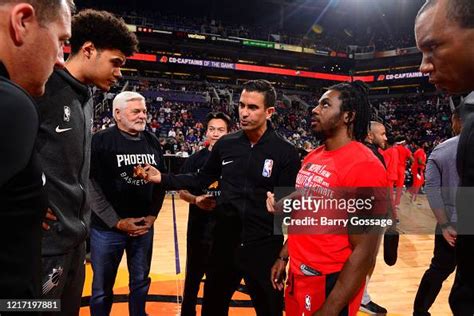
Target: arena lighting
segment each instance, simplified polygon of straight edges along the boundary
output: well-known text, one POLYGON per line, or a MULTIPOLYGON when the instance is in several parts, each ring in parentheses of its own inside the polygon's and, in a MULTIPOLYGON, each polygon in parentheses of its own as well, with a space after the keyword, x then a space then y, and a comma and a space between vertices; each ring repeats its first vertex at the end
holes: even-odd
MULTIPOLYGON (((156 62, 157 60, 157 59, 156 55, 152 54, 148 54, 136 53, 129 57, 127 57, 127 59, 141 61, 156 62)), ((66 54, 70 54, 71 52, 71 48, 70 46, 66 46, 63 48, 63 52, 66 54)))
POLYGON ((286 66, 281 64, 276 64, 270 63, 268 65, 276 67, 283 68, 286 66))
POLYGON ((387 68, 373 69, 356 71, 355 74, 373 73, 388 72, 396 70, 415 69, 419 70, 419 65, 410 65, 408 66, 403 66, 387 68))
POLYGON ((258 63, 254 61, 244 60, 240 60, 239 58, 238 62, 241 63, 253 64, 257 64, 258 63))
MULTIPOLYGON (((374 82, 374 76, 356 76, 342 75, 323 73, 297 70, 291 69, 252 65, 237 63, 236 64, 230 63, 225 63, 234 66, 235 64, 235 70, 271 74, 282 75, 296 77, 300 77, 325 80, 340 81, 344 82, 345 81, 360 80, 366 82, 374 82)), ((157 55, 137 53, 127 59, 140 61, 157 62, 157 55)), ((63 48, 65 53, 70 53, 70 47, 68 46, 63 48)), ((224 63, 217 62, 214 62, 209 65, 218 64, 220 65, 224 63)), ((221 68, 229 69, 228 67, 216 67, 221 68)))
POLYGON ((337 81, 342 81, 342 82, 354 80, 360 80, 366 82, 374 82, 374 76, 357 76, 341 75, 324 73, 304 71, 296 71, 292 69, 285 69, 263 66, 258 66, 242 64, 235 64, 235 70, 272 74, 289 76, 310 78, 337 81))
POLYGON ((312 24, 308 31, 306 32, 305 36, 308 36, 313 30, 313 26, 319 26, 320 30, 321 28, 321 34, 324 30, 324 29, 320 24, 320 22, 323 17, 329 9, 331 7, 336 7, 339 2, 339 0, 330 0, 313 23, 312 24))
POLYGON ((398 85, 388 86, 374 87, 370 87, 370 90, 381 90, 394 89, 409 88, 413 88, 420 87, 420 85, 418 84, 411 84, 409 85, 398 85))
POLYGON ((157 55, 147 54, 136 53, 131 56, 126 58, 132 60, 144 61, 155 62, 157 61, 157 55))

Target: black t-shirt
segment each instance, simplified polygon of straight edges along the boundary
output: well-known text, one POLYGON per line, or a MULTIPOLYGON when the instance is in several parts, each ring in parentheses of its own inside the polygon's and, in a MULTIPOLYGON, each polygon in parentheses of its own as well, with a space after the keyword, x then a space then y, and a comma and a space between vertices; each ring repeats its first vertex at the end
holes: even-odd
POLYGON ((0 63, 0 189, 0 219, 2 226, 0 233, 0 298, 37 298, 40 294, 39 290, 41 279, 41 236, 42 232, 41 223, 44 217, 47 206, 46 192, 43 186, 42 172, 37 159, 34 145, 39 125, 37 112, 33 101, 26 91, 10 81, 2 64, 0 63))
MULTIPOLYGON (((133 176, 133 168, 138 165, 149 164, 156 167, 161 171, 165 171, 164 163, 160 145, 157 138, 149 132, 143 132, 138 140, 127 137, 115 126, 97 133, 92 137, 91 166, 91 178, 97 182, 107 200, 113 207, 120 218, 141 217, 151 215, 157 216, 163 202, 164 192, 159 185, 155 185, 144 180, 133 176)), ((92 227, 109 229, 98 216, 92 213, 92 227)))
MULTIPOLYGON (((200 209, 196 204, 189 204, 188 228, 187 229, 188 242, 207 242, 212 241, 212 234, 215 224, 215 214, 216 210, 208 211, 200 209)), ((181 173, 191 173, 198 172, 204 166, 210 155, 208 148, 204 148, 187 159, 180 170, 181 173)), ((218 188, 218 180, 209 186, 206 190, 190 190, 190 193, 197 196, 205 194, 211 194, 217 197, 220 192, 218 188)))
POLYGON ((374 144, 366 142, 364 142, 364 146, 365 145, 373 152, 376 157, 380 160, 386 170, 386 166, 385 161, 382 155, 378 150, 378 147, 374 144))

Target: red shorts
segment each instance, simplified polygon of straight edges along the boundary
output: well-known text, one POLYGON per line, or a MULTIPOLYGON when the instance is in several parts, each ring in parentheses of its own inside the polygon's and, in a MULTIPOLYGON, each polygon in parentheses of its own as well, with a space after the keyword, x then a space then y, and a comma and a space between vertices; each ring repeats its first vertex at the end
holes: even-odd
MULTIPOLYGON (((296 275, 290 272, 285 293, 285 311, 287 316, 304 316, 311 315, 319 309, 329 295, 334 286, 339 275, 339 273, 335 273, 321 276, 310 276, 296 275)), ((365 281, 364 281, 360 288, 348 305, 343 308, 339 315, 342 316, 355 316, 359 309, 364 291, 365 281)))
POLYGON ((402 170, 398 170, 398 175, 396 185, 397 188, 402 188, 404 184, 405 180, 405 171, 404 169, 402 170))
POLYGON ((425 180, 424 177, 423 173, 419 174, 416 173, 412 175, 413 177, 413 182, 412 186, 415 188, 421 188, 421 187, 424 183, 425 180))

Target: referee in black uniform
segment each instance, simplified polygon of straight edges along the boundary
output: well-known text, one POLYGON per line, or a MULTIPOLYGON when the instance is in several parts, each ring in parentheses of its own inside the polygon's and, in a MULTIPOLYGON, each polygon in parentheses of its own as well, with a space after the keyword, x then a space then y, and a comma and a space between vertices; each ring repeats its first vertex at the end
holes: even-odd
POLYGON ((212 316, 227 315, 231 298, 243 277, 258 316, 282 315, 283 299, 283 292, 274 289, 270 279, 271 268, 279 254, 283 241, 283 236, 273 234, 273 215, 266 211, 266 191, 274 192, 276 187, 293 187, 300 165, 298 154, 293 145, 277 134, 268 121, 275 110, 276 92, 272 85, 266 80, 253 80, 244 84, 239 104, 239 114, 241 130, 224 136, 216 143, 206 164, 198 174, 163 175, 147 165, 145 178, 157 183, 162 181, 164 186, 170 188, 206 188, 215 181, 219 179, 221 194, 217 200, 216 223, 210 269, 205 286, 205 296, 202 314, 212 316))

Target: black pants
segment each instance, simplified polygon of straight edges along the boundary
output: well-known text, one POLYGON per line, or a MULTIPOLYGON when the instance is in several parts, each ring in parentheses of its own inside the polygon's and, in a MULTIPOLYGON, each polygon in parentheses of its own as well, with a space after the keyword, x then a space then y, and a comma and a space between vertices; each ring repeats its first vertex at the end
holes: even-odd
POLYGON ((413 316, 427 316, 431 314, 428 311, 434 302, 441 289, 443 283, 456 268, 455 252, 455 248, 449 245, 443 236, 439 225, 436 226, 436 231, 433 256, 429 269, 424 274, 422 278, 415 298, 413 316))
POLYGON ((51 256, 42 256, 43 272, 43 299, 61 299, 61 312, 44 312, 43 315, 60 316, 72 316, 79 315, 82 294, 85 277, 85 241, 65 255, 51 256))
POLYGON ((209 259, 211 248, 211 242, 202 242, 199 240, 194 239, 200 236, 192 236, 188 235, 187 249, 186 272, 184 287, 183 299, 181 309, 181 316, 196 316, 196 310, 197 296, 202 278, 207 272, 209 265, 209 259))
POLYGON ((457 271, 455 280, 450 294, 449 301, 450 306, 453 313, 456 316, 474 315, 474 239, 474 235, 458 235, 456 242, 456 251, 457 271))
POLYGON ((255 309, 258 316, 281 316, 283 308, 283 292, 273 289, 270 278, 271 269, 281 249, 283 240, 283 236, 270 236, 264 239, 246 244, 239 241, 240 231, 236 226, 217 222, 214 243, 211 258, 210 268, 205 285, 202 316, 217 316, 228 315, 230 301, 242 278, 244 279, 255 309))

